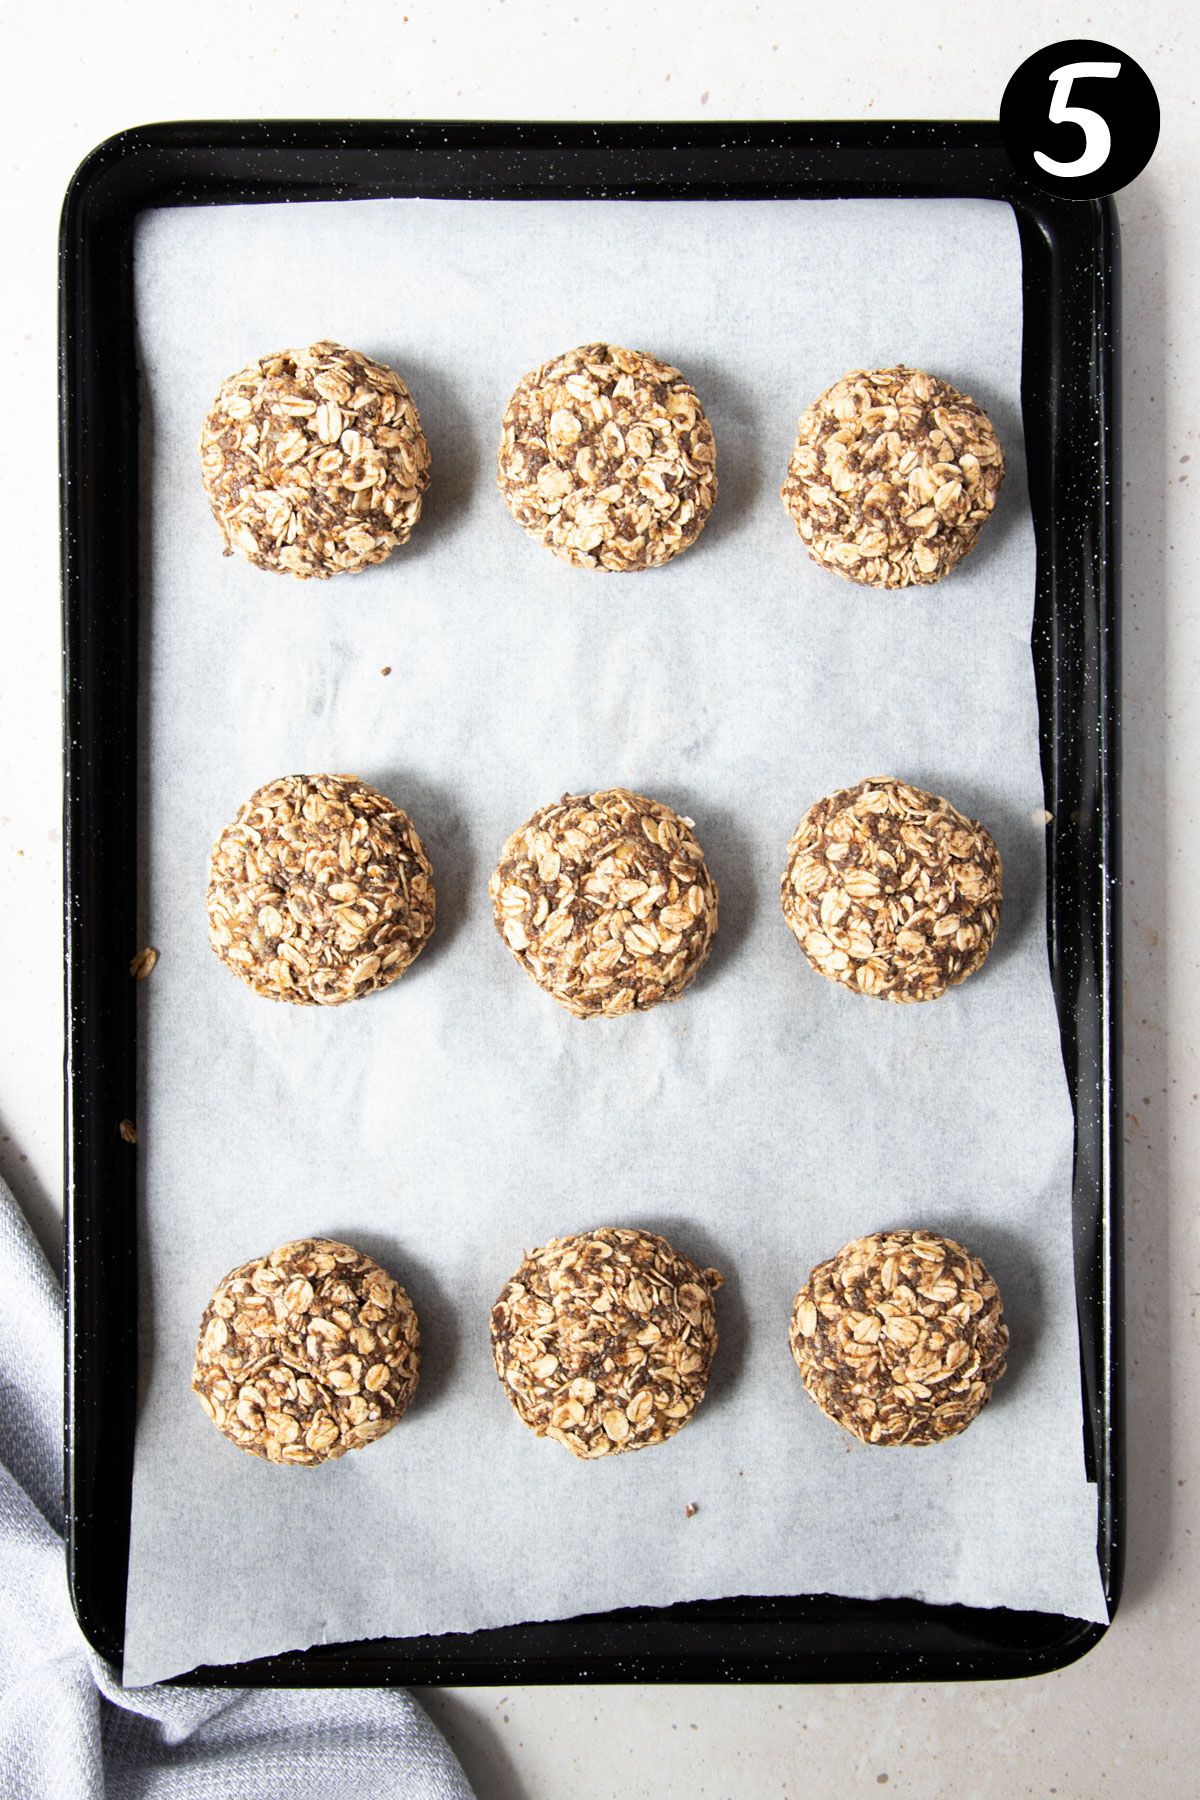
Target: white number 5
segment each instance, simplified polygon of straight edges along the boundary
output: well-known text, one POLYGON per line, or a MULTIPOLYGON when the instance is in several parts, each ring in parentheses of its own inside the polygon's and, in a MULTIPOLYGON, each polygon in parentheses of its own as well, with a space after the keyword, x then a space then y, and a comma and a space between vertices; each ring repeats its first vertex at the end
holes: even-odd
POLYGON ((1085 136, 1084 147, 1078 158, 1067 162, 1055 160, 1039 151, 1034 152, 1034 159, 1045 172, 1056 177, 1084 177, 1096 173, 1107 160, 1111 147, 1110 129, 1104 118, 1093 110, 1068 104, 1073 80, 1092 77, 1115 78, 1121 69, 1120 62, 1076 62, 1053 71, 1049 78, 1055 84, 1048 115, 1050 123, 1075 123, 1081 127, 1085 136))

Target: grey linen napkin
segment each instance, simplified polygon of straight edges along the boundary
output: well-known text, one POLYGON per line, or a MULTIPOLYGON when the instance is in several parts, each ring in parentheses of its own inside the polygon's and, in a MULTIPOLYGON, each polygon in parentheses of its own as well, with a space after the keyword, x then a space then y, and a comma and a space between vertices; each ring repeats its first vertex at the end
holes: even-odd
POLYGON ((155 1687, 124 1691, 115 1672, 87 1646, 74 1620, 66 1586, 62 1532, 62 1304, 58 1283, 6 1187, 0 1181, 0 1800, 236 1800, 296 1795, 398 1797, 408 1800, 473 1800, 472 1790, 437 1730, 410 1695, 394 1690, 237 1690, 155 1687))

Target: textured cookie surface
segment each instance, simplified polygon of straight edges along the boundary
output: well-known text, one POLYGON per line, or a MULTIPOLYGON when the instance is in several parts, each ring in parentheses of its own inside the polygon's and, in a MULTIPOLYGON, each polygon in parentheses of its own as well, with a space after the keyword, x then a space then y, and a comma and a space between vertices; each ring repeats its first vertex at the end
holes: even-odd
POLYGON ((813 560, 841 576, 877 588, 899 588, 941 580, 972 547, 995 506, 1004 473, 1004 453, 989 418, 975 402, 937 377, 905 366, 849 373, 815 400, 802 415, 782 498, 813 560))
POLYGON ((689 546, 699 534, 717 497, 714 435, 695 392, 679 371, 645 353, 598 342, 572 350, 526 375, 515 390, 504 416, 497 468, 498 485, 516 520, 562 559, 578 567, 622 572, 658 567, 689 546))
POLYGON ((821 799, 804 814, 789 843, 781 888, 782 912, 813 968, 862 994, 902 1002, 934 999, 978 969, 987 957, 998 927, 1002 895, 1002 860, 990 834, 943 799, 890 778, 880 776, 821 799))
POLYGON ((795 1299, 790 1332, 791 1348, 809 1394, 825 1414, 866 1443, 928 1445, 958 1434, 978 1415, 1004 1372, 1009 1336, 998 1289, 980 1259, 953 1241, 924 1231, 899 1231, 858 1238, 815 1268, 795 1299))
POLYGON ((204 423, 200 445, 201 475, 228 554, 237 553, 261 569, 319 578, 359 570, 381 561, 408 539, 420 513, 430 469, 429 450, 412 397, 398 373, 358 353, 328 340, 263 357, 225 381, 204 423))
POLYGON ((409 815, 372 786, 346 775, 298 775, 280 778, 255 791, 217 841, 211 856, 207 904, 209 938, 215 953, 258 994, 295 1003, 333 1005, 362 996, 399 978, 424 947, 435 925, 433 870, 409 815))
POLYGON ((489 884, 497 928, 515 957, 533 979, 576 1017, 617 1016, 680 997, 707 958, 717 926, 718 894, 689 821, 667 806, 620 788, 569 796, 541 809, 507 841, 489 884))
POLYGON ((527 1255, 491 1310, 493 1357, 499 1379, 519 1416, 537 1435, 554 1438, 578 1457, 588 1459, 662 1443, 685 1425, 704 1395, 718 1338, 713 1298, 723 1279, 715 1270, 701 1270, 656 1233, 633 1229, 603 1228, 554 1240, 527 1255))
POLYGON ((192 1385, 209 1417, 234 1444, 268 1461, 306 1466, 334 1459, 383 1435, 399 1420, 413 1397, 419 1376, 419 1331, 414 1307, 402 1286, 369 1257, 341 1242, 318 1238, 294 1241, 232 1270, 216 1289, 202 1318, 192 1385))

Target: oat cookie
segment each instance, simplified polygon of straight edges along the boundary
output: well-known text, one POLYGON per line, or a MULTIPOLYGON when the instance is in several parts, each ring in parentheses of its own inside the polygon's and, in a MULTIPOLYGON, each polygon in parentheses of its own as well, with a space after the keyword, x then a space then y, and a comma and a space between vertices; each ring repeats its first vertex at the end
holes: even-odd
POLYGON ((419 1334, 416 1314, 404 1288, 372 1259, 344 1243, 314 1237, 295 1241, 233 1269, 217 1287, 202 1318, 192 1385, 209 1417, 234 1444, 272 1462, 309 1466, 338 1457, 383 1435, 396 1424, 413 1398, 419 1376, 419 1334))
POLYGON ((680 372, 646 353, 596 342, 565 353, 523 377, 505 412, 498 456, 498 485, 515 519, 561 559, 582 568, 629 572, 660 566, 695 542, 717 497, 716 454, 712 431, 696 393, 680 372))
POLYGON ((408 814, 372 786, 349 775, 284 776, 255 791, 217 841, 211 856, 207 904, 209 938, 215 953, 259 995, 295 1003, 335 1005, 386 986, 401 976, 429 940, 435 922, 435 893, 430 862, 408 814))
POLYGON ((577 1457, 590 1459, 661 1443, 684 1426, 704 1396, 718 1340, 713 1298, 724 1280, 714 1269, 701 1270, 656 1233, 634 1229, 603 1228, 554 1240, 527 1255, 491 1310, 491 1334, 495 1369, 514 1409, 535 1434, 560 1441, 577 1457))
POLYGON ((305 348, 278 352, 259 359, 225 381, 204 423, 200 443, 202 479, 229 554, 236 552, 259 568, 318 578, 359 570, 385 559, 395 547, 406 542, 419 517, 430 470, 429 450, 412 397, 398 373, 353 350, 324 339, 305 348))
POLYGON ((817 398, 802 414, 782 498, 813 560, 847 579, 880 589, 937 582, 973 547, 994 507, 1004 474, 1004 453, 989 418, 975 402, 937 377, 906 366, 872 371, 852 371, 817 398))
POLYGON ((489 883, 496 925, 513 955, 535 981, 576 1017, 617 1016, 680 997, 708 956, 717 927, 718 892, 693 831, 693 823, 663 804, 617 787, 587 795, 569 795, 539 810, 507 840, 489 883))
POLYGON ((945 800, 891 778, 878 777, 830 795, 808 809, 789 842, 780 895, 784 916, 814 969, 858 992, 900 1002, 932 1000, 980 968, 990 951, 998 926, 1002 894, 1002 866, 998 849, 986 828, 961 814, 945 800))
POLYGON ((904 1230, 859 1238, 816 1266, 795 1299, 790 1330, 791 1349, 810 1396, 826 1415, 868 1444, 928 1445, 964 1431, 985 1405, 1004 1370, 1009 1337, 999 1292, 980 1259, 953 1241, 929 1232, 904 1230))

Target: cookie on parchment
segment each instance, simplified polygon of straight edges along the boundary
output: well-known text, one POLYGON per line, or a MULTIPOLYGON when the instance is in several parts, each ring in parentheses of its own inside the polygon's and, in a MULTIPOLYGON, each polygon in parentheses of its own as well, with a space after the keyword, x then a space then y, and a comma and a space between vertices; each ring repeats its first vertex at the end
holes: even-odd
POLYGON ((341 1242, 313 1237, 292 1242, 232 1270, 216 1288, 201 1321, 192 1385, 211 1421, 237 1446, 271 1462, 307 1466, 334 1459, 383 1435, 396 1424, 413 1398, 419 1378, 419 1332, 416 1314, 405 1289, 370 1257, 341 1242))
POLYGON ((712 429, 694 390, 679 371, 648 353, 597 342, 566 352, 523 377, 505 411, 497 465, 497 483, 515 519, 559 558, 580 568, 627 572, 660 566, 694 543, 717 499, 716 452, 712 429))
POLYGON ((795 1298, 790 1331, 791 1349, 809 1395, 826 1415, 867 1444, 927 1446, 959 1434, 977 1417, 1005 1371, 1009 1334, 998 1289, 981 1260, 952 1240, 924 1231, 907 1229, 859 1238, 816 1267, 795 1298))
POLYGON ((208 931, 213 951, 260 996, 302 1004, 336 1005, 386 986, 401 976, 427 943, 434 927, 436 903, 432 869, 416 829, 406 812, 369 784, 347 775, 298 775, 279 778, 257 790, 221 834, 211 854, 207 903, 208 931))
POLYGON ((591 1459, 659 1444, 683 1428, 703 1398, 718 1340, 713 1297, 724 1282, 717 1270, 702 1270, 656 1233, 635 1229, 602 1228, 553 1240, 527 1255, 491 1310, 493 1364, 512 1406, 536 1435, 551 1437, 580 1458, 591 1459))
POLYGON ((617 1016, 680 997, 709 955, 717 924, 719 895, 689 821, 668 806, 618 787, 585 795, 569 795, 537 811, 506 843, 488 885, 498 931, 527 974, 576 1017, 617 1016))
POLYGON ((978 969, 987 958, 998 928, 1002 896, 1002 863, 989 831, 937 796, 885 776, 831 794, 808 809, 790 839, 781 887, 781 905, 786 920, 814 970, 860 993, 903 1003, 934 999, 978 969))
POLYGON ((266 355, 225 381, 204 422, 200 443, 201 476, 228 554, 237 553, 261 569, 320 579, 377 564, 408 539, 419 517, 430 474, 429 450, 411 394, 398 373, 353 350, 325 339, 306 347, 266 355))
POLYGON ((939 581, 973 548, 995 505, 1004 474, 1004 452, 989 417, 974 401, 937 377, 906 366, 849 373, 816 399, 803 413, 781 497, 814 562, 860 584, 889 590, 939 581))

